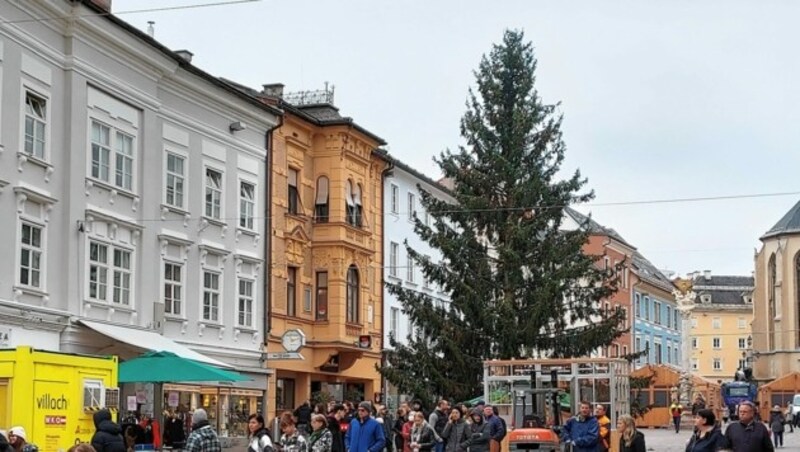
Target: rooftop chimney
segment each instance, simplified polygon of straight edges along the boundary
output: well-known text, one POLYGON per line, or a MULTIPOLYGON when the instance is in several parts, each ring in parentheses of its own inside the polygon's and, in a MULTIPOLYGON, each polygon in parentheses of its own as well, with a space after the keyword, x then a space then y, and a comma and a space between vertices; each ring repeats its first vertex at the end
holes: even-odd
POLYGON ((711 270, 704 270, 703 274, 706 281, 710 281, 712 277, 711 270))
POLYGON ((273 83, 271 84, 266 84, 262 85, 263 87, 263 94, 270 97, 283 98, 284 84, 280 83, 273 83))
POLYGON ((111 13, 111 6, 112 0, 91 0, 91 4, 92 3, 102 9, 107 13, 111 13))
POLYGON ((155 22, 153 21, 148 21, 147 34, 152 38, 154 38, 154 26, 155 22))
POLYGON ((176 50, 175 53, 181 58, 188 63, 191 63, 193 55, 193 53, 189 51, 184 49, 185 50, 176 50))

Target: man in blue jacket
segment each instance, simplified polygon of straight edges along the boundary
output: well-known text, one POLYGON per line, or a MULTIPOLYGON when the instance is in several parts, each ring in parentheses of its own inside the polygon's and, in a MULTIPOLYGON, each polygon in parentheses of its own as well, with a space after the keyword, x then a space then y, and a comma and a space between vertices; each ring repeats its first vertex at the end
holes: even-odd
POLYGON ((378 421, 371 417, 371 404, 365 401, 359 404, 356 417, 351 422, 345 437, 345 447, 348 452, 381 452, 385 445, 385 438, 382 426, 378 421))
POLYGON ((565 443, 572 445, 573 452, 598 452, 599 448, 599 425, 598 421, 592 414, 591 404, 586 401, 581 401, 578 415, 571 418, 567 421, 562 431, 562 436, 565 443))

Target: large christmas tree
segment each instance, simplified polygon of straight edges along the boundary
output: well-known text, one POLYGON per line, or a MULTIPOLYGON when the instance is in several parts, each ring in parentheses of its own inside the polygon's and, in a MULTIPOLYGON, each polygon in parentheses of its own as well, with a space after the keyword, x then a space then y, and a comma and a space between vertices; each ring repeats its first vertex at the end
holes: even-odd
POLYGON ((586 182, 577 171, 565 180, 559 172, 565 153, 560 117, 553 106, 543 103, 535 88, 536 61, 531 43, 525 41, 522 31, 506 31, 502 44, 495 45, 489 55, 483 57, 476 73, 476 91, 469 91, 467 110, 461 121, 461 133, 467 144, 456 152, 446 151, 436 159, 445 177, 454 182, 452 205, 422 192, 421 203, 434 220, 429 227, 417 219, 415 226, 417 234, 441 254, 442 261, 434 262, 407 246, 408 252, 428 280, 450 295, 449 309, 437 306, 425 294, 389 283, 389 291, 397 296, 420 334, 409 337, 407 344, 394 343, 380 372, 403 392, 413 394, 431 403, 438 395, 461 401, 481 394, 483 360, 517 358, 537 353, 557 357, 584 356, 610 342, 622 332, 622 311, 604 312, 599 301, 614 293, 617 283, 612 271, 598 266, 598 257, 581 252, 588 238, 585 228, 567 231, 561 226, 566 206, 591 200, 594 194, 583 189, 586 182))

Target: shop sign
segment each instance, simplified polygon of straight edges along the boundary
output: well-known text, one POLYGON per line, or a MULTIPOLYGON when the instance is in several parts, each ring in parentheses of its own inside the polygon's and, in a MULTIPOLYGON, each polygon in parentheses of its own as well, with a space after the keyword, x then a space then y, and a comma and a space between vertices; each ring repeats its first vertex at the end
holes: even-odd
POLYGON ((304 358, 300 353, 296 352, 267 352, 267 360, 303 360, 304 358))
POLYGON ((132 396, 127 396, 126 404, 128 412, 129 411, 137 411, 138 406, 137 401, 137 399, 135 395, 130 395, 132 396))

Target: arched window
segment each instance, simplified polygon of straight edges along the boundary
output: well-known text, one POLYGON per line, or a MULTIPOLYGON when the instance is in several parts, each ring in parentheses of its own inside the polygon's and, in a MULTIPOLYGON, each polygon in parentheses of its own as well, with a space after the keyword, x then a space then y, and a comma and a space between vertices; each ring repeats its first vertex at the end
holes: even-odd
POLYGON ((774 254, 770 258, 768 264, 768 293, 767 326, 768 346, 768 350, 774 350, 774 321, 776 314, 775 310, 777 291, 777 277, 776 258, 774 254))
POLYGON ((329 220, 329 179, 325 176, 320 176, 317 181, 315 205, 315 221, 321 223, 327 223, 329 220))
POLYGON ((353 225, 357 227, 361 227, 363 222, 362 191, 362 186, 359 184, 357 184, 353 193, 354 211, 353 225))
POLYGON ((346 190, 345 196, 346 208, 346 222, 351 225, 354 225, 355 221, 355 205, 353 197, 354 189, 352 181, 348 180, 346 183, 345 191, 346 190))
POLYGON ((346 311, 346 319, 347 323, 359 323, 359 273, 357 268, 355 265, 351 265, 348 270, 347 275, 346 311))

